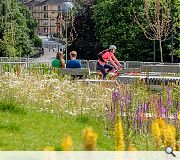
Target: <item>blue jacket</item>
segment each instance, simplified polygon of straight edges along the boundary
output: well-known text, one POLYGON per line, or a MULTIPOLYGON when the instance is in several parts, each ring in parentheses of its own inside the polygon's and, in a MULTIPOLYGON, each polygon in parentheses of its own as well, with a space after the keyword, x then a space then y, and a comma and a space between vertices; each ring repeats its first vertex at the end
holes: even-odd
POLYGON ((66 68, 82 68, 82 66, 79 60, 73 59, 75 60, 69 60, 66 65, 66 68))

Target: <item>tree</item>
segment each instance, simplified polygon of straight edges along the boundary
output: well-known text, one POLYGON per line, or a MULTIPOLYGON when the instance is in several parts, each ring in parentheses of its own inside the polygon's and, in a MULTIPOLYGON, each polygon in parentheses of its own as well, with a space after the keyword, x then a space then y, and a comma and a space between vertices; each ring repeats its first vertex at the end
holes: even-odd
POLYGON ((119 59, 124 60, 147 60, 147 58, 151 58, 152 53, 153 44, 146 40, 145 36, 144 36, 143 32, 135 22, 134 19, 134 10, 138 10, 139 12, 143 12, 143 0, 130 0, 132 1, 124 0, 112 0, 108 1, 104 0, 99 0, 95 6, 93 7, 94 9, 94 14, 93 18, 94 18, 96 31, 96 35, 100 40, 105 48, 112 44, 116 45, 118 49, 119 59))
POLYGON ((174 44, 172 45, 174 45, 173 49, 174 47, 174 52, 180 59, 180 15, 179 17, 180 13, 180 1, 178 0, 172 0, 172 4, 171 5, 173 6, 174 10, 174 16, 173 14, 174 18, 174 31, 173 29, 174 33, 174 44))
POLYGON ((158 40, 159 42, 160 51, 161 57, 161 62, 163 62, 162 45, 162 41, 165 41, 170 32, 170 12, 167 0, 144 0, 144 15, 140 16, 141 18, 138 18, 136 16, 136 21, 143 31, 145 36, 149 39, 152 40, 158 40), (140 20, 140 19, 141 19, 141 23, 140 20), (144 17, 145 15, 145 19, 144 17))
POLYGON ((23 56, 29 54, 33 52, 32 48, 34 45, 35 39, 37 39, 37 35, 35 31, 36 31, 37 24, 33 18, 32 17, 29 11, 19 2, 15 0, 10 0, 6 1, 2 1, 0 7, 0 53, 4 53, 6 54, 1 54, 1 56, 23 56))
POLYGON ((93 16, 93 12, 92 7, 95 3, 95 0, 79 0, 76 5, 77 11, 75 19, 75 28, 78 36, 77 37, 77 38, 72 44, 69 48, 71 50, 76 50, 78 53, 78 58, 85 59, 97 59, 97 56, 99 52, 103 49, 104 49, 101 45, 98 38, 96 37, 95 32, 95 24, 92 17, 93 16))

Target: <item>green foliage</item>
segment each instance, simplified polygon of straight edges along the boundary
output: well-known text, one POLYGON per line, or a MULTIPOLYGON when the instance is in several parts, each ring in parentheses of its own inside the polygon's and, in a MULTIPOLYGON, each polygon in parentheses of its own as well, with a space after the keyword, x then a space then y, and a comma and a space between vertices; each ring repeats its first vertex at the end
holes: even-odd
MULTIPOLYGON (((0 22, 1 20, 0 27, 0 50, 1 56, 22 56, 33 53, 32 52, 32 48, 34 45, 38 40, 38 39, 35 32, 37 25, 37 24, 26 7, 17 1, 15 0, 12 0, 8 1, 3 1, 0 7, 0 22)), ((39 46, 42 46, 39 42, 39 46)))
MULTIPOLYGON (((120 59, 127 60, 140 60, 144 61, 153 60, 153 42, 145 38, 142 30, 135 21, 135 15, 134 11, 135 11, 142 15, 144 14, 144 0, 130 0, 132 1, 124 0, 99 0, 95 6, 94 4, 93 10, 94 14, 93 16, 95 23, 96 30, 96 34, 105 47, 107 47, 112 44, 114 44, 118 47, 118 51, 120 59)), ((166 50, 165 54, 165 60, 167 61, 169 57, 170 52, 171 51, 167 49, 167 45, 170 44, 170 40, 169 42, 163 42, 163 46, 166 50)), ((179 11, 178 6, 179 1, 175 0, 175 7, 178 12, 175 13, 176 25, 179 20, 177 20, 179 11)), ((179 35, 177 33, 174 37, 178 39, 179 35)), ((157 47, 155 52, 159 52, 159 47, 157 47)), ((180 47, 176 46, 175 49, 179 49, 180 47)))
POLYGON ((101 0, 102 1, 98 1, 97 5, 94 6, 94 19, 96 23, 96 31, 97 35, 100 39, 106 48, 107 47, 112 44, 115 44, 118 48, 119 56, 126 60, 130 59, 133 60, 137 60, 144 57, 147 57, 147 53, 151 53, 151 47, 150 49, 151 44, 146 41, 144 41, 145 37, 144 37, 142 32, 135 22, 134 19, 134 11, 135 9, 142 10, 143 6, 143 1, 139 0, 138 2, 134 0, 130 1, 118 0, 113 0, 109 1, 101 0), (143 52, 146 47, 145 53, 143 53, 143 52), (142 51, 142 47, 144 48, 142 51))
POLYGON ((180 59, 180 15, 179 17, 180 13, 180 1, 178 0, 174 0, 174 5, 173 3, 174 7, 174 24, 175 38, 175 45, 174 43, 175 54, 177 54, 180 59))
POLYGON ((13 114, 24 114, 27 112, 23 109, 25 108, 20 108, 18 105, 11 101, 6 100, 5 102, 5 100, 2 102, 0 102, 0 111, 13 114))
POLYGON ((34 46, 37 47, 42 47, 42 41, 39 37, 35 35, 33 39, 34 46))
POLYGON ((91 6, 95 3, 94 1, 96 0, 87 1, 77 0, 76 7, 76 8, 75 29, 77 33, 77 38, 72 44, 69 48, 69 50, 76 50, 78 53, 78 58, 83 59, 97 59, 96 55, 101 51, 101 48, 99 46, 97 49, 98 42, 99 44, 99 39, 96 37, 95 32, 95 24, 92 18, 93 14, 92 8, 91 6))

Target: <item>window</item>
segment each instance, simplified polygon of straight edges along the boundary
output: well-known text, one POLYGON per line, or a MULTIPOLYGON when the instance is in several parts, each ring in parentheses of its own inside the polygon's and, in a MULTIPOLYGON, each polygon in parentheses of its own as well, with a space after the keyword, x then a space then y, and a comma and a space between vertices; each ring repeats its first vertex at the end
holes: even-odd
POLYGON ((48 18, 48 13, 44 13, 44 18, 48 18))
POLYGON ((48 21, 46 20, 43 21, 44 26, 48 26, 48 21))
POLYGON ((58 6, 58 11, 62 10, 61 9, 61 6, 58 6))
POLYGON ((48 10, 48 6, 44 6, 44 11, 47 11, 48 10))
POLYGON ((46 28, 44 28, 44 33, 48 33, 48 29, 46 28))

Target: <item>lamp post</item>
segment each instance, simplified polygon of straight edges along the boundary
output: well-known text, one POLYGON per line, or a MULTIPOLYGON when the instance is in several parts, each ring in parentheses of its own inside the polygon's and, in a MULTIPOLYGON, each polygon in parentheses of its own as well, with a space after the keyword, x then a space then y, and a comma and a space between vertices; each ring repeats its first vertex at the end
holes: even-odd
POLYGON ((61 10, 60 9, 61 13, 64 13, 65 17, 65 39, 66 53, 66 61, 67 63, 67 58, 68 54, 67 50, 68 44, 68 34, 67 36, 68 32, 67 34, 68 24, 68 15, 71 10, 72 10, 73 6, 74 5, 70 2, 68 1, 64 1, 66 2, 63 2, 60 8, 61 10))

